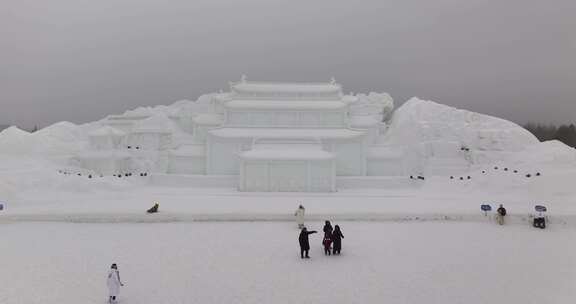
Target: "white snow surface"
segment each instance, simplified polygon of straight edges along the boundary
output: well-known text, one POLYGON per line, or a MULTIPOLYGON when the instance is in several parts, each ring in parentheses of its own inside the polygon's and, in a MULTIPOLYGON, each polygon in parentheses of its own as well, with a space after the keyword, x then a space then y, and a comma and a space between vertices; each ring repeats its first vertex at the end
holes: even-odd
MULTIPOLYGON (((191 303, 321 303, 462 303, 473 304, 496 303, 571 303, 576 295, 574 241, 576 230, 553 228, 541 231, 519 226, 497 226, 491 223, 379 223, 335 222, 341 226, 344 236, 341 256, 325 257, 320 249, 321 235, 316 233, 310 237, 312 259, 300 260, 295 223, 235 223, 111 224, 19 223, 2 225, 0 263, 0 302, 4 304, 46 304, 106 303, 106 275, 111 263, 117 263, 124 286, 120 292, 120 304, 191 303)), ((306 222, 310 229, 321 230, 322 222, 306 222)))
POLYGON ((537 138, 528 131, 513 123, 499 118, 454 108, 431 101, 423 100, 413 97, 394 112, 389 129, 385 139, 389 144, 408 145, 415 145, 425 142, 434 141, 459 142, 467 148, 489 151, 505 151, 512 152, 521 151, 538 143, 537 138))

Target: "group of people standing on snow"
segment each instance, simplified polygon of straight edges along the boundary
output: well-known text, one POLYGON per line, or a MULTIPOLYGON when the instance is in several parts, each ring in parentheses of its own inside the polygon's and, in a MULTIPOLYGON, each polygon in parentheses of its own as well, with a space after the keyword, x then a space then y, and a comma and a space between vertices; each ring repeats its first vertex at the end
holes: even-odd
MULTIPOLYGON (((323 228, 324 236, 322 242, 322 247, 323 245, 325 255, 339 255, 341 251, 342 241, 344 237, 338 225, 335 225, 333 228, 330 222, 326 221, 323 228)), ((301 258, 310 258, 309 255, 310 246, 309 241, 309 235, 313 234, 318 232, 314 230, 308 231, 306 227, 302 227, 299 237, 300 250, 301 258)))
MULTIPOLYGON (((332 226, 330 221, 325 221, 325 224, 323 228, 324 236, 322 242, 322 247, 323 245, 325 255, 340 254, 342 241, 344 237, 338 225, 332 226)), ((309 235, 310 235, 318 232, 314 230, 308 231, 304 224, 305 209, 301 204, 295 213, 298 228, 301 229, 299 237, 300 253, 302 259, 309 258, 310 243, 309 242, 309 235)))
POLYGON ((344 237, 340 229, 339 225, 335 225, 333 229, 330 221, 325 221, 325 224, 323 228, 324 236, 322 243, 324 247, 324 251, 325 255, 332 255, 330 250, 332 245, 332 252, 334 255, 338 254, 339 256, 341 249, 341 242, 344 237))

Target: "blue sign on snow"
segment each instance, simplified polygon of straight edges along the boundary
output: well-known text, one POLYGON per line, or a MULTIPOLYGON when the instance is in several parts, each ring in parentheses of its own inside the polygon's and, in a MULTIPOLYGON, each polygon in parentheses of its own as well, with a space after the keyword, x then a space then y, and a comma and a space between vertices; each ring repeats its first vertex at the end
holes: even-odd
POLYGON ((547 210, 548 209, 544 206, 540 205, 536 205, 535 208, 536 211, 539 212, 546 212, 547 210))
POLYGON ((483 205, 481 205, 481 210, 486 212, 487 211, 491 211, 492 209, 493 208, 489 205, 485 204, 483 205))

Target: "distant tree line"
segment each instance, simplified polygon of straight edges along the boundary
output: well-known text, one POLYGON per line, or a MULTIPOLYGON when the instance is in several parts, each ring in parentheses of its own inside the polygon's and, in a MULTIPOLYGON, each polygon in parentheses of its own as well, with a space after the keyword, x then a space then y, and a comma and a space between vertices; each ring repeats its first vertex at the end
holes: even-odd
POLYGON ((576 147, 576 126, 573 124, 566 124, 558 126, 552 125, 548 125, 529 123, 523 127, 536 136, 540 141, 558 140, 572 147, 576 147))

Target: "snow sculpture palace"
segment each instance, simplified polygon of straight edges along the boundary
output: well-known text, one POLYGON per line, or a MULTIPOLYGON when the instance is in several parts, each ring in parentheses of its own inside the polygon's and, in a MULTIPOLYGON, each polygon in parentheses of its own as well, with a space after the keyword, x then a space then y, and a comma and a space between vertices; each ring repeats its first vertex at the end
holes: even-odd
POLYGON ((182 101, 169 106, 142 108, 119 115, 113 115, 93 124, 88 134, 89 148, 77 153, 72 159, 72 164, 100 175, 150 174, 153 180, 189 180, 200 184, 227 181, 241 191, 274 191, 327 192, 336 191, 341 184, 363 184, 386 179, 406 180, 408 175, 445 174, 468 171, 475 162, 480 162, 506 150, 518 150, 537 141, 524 130, 510 122, 421 100, 410 100, 390 118, 394 107, 392 98, 384 93, 345 95, 340 84, 334 81, 323 83, 280 83, 247 81, 244 76, 239 82, 230 83, 230 92, 204 95, 196 101, 182 101))
POLYGON ((366 166, 367 144, 374 141, 379 132, 381 117, 369 117, 351 116, 350 108, 357 98, 343 95, 341 86, 335 83, 303 84, 288 84, 262 83, 242 81, 231 85, 231 94, 215 97, 215 103, 224 117, 222 125, 207 132, 206 136, 199 134, 200 139, 206 138, 206 174, 239 175, 239 189, 245 191, 335 191, 335 179, 337 175, 366 175, 366 166), (356 129, 354 124, 362 125, 363 129, 356 129))

